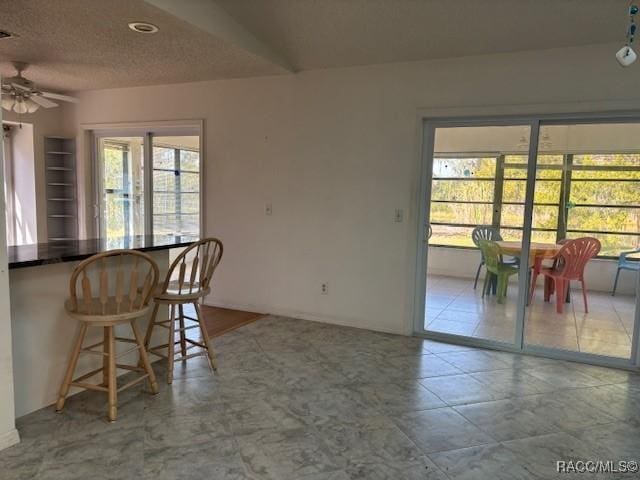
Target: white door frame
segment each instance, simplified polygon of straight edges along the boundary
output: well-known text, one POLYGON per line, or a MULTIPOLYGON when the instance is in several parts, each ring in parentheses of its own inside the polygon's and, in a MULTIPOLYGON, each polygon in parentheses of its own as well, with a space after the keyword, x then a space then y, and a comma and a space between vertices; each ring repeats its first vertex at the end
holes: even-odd
POLYGON ((515 336, 513 344, 484 339, 425 331, 424 324, 428 251, 429 200, 431 196, 431 182, 433 166, 434 132, 440 127, 489 126, 529 126, 531 130, 528 157, 523 233, 523 264, 527 265, 531 238, 532 217, 539 129, 541 125, 593 123, 640 123, 640 114, 639 110, 602 112, 551 114, 534 114, 535 110, 527 115, 493 114, 464 115, 456 116, 454 108, 447 113, 455 115, 419 115, 421 138, 420 167, 420 181, 416 224, 417 228, 417 244, 415 290, 413 312, 413 334, 431 339, 473 346, 525 353, 612 367, 636 369, 640 366, 640 354, 638 347, 640 332, 640 274, 636 286, 636 304, 634 328, 630 359, 624 359, 580 352, 572 352, 541 346, 524 344, 524 328, 527 285, 527 275, 519 275, 519 285, 515 336))

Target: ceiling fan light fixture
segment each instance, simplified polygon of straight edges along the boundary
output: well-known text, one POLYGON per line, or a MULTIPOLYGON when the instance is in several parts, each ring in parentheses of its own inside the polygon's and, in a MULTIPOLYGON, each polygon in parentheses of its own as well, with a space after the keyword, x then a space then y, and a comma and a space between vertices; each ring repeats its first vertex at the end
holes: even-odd
POLYGON ((17 96, 13 108, 14 111, 19 114, 24 114, 28 112, 28 108, 23 97, 21 96, 17 96))
POLYGON ((160 30, 156 25, 146 22, 129 22, 128 25, 130 29, 137 33, 150 34, 156 33, 160 30))
POLYGON ((27 108, 27 113, 35 113, 40 107, 40 105, 39 105, 32 100, 30 99, 25 99, 25 104, 27 108))
POLYGON ((13 108, 15 101, 13 97, 8 95, 4 95, 2 98, 1 102, 2 108, 10 112, 13 108))

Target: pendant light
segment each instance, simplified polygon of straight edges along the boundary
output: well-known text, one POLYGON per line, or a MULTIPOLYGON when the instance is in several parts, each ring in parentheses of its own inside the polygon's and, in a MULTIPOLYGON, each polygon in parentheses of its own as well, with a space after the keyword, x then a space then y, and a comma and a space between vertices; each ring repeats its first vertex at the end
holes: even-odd
POLYGON ((640 10, 637 5, 631 4, 628 9, 629 19, 629 25, 627 29, 625 45, 615 54, 618 63, 625 68, 635 62, 637 58, 636 52, 632 49, 631 44, 633 43, 637 27, 635 23, 635 17, 640 10))

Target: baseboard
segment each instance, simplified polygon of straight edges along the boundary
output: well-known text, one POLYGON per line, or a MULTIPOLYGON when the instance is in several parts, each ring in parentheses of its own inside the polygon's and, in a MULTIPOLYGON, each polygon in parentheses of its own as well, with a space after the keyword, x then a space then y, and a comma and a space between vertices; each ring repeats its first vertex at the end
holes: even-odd
POLYGON ((20 438, 19 433, 17 429, 13 428, 13 429, 0 435, 0 450, 7 448, 20 442, 20 438))
POLYGON ((204 299, 203 304, 208 306, 238 310, 253 312, 266 315, 268 314, 288 317, 342 326, 371 330, 386 333, 401 335, 406 335, 402 330, 402 326, 397 330, 387 329, 363 325, 363 322, 358 319, 347 318, 322 315, 283 307, 277 307, 251 304, 239 303, 231 301, 204 299))

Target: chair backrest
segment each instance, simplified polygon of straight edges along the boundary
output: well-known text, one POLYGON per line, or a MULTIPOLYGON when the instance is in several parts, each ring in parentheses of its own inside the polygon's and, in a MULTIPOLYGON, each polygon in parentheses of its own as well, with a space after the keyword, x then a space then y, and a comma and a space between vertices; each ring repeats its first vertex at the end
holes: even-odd
POLYGON ((601 244, 598 239, 591 237, 582 237, 564 242, 556 257, 558 261, 555 268, 563 278, 578 279, 582 278, 586 265, 590 259, 596 256, 599 252, 601 248, 601 244))
POLYGON ((139 311, 147 307, 159 278, 159 270, 155 261, 147 254, 133 250, 115 250, 97 254, 83 261, 76 266, 72 273, 70 281, 70 304, 73 311, 83 314, 97 316, 115 315, 139 311))
POLYGON ((502 240, 499 230, 492 226, 485 225, 481 225, 474 228, 471 235, 473 241, 476 246, 480 246, 479 242, 482 240, 498 241, 502 240))
POLYGON ((167 293, 171 284, 171 293, 186 294, 192 295, 202 293, 208 291, 213 274, 221 259, 223 252, 223 245, 221 241, 216 238, 207 238, 194 243, 184 250, 174 261, 170 267, 162 287, 161 293, 167 293))
POLYGON ((499 245, 495 242, 491 240, 487 240, 481 239, 479 242, 479 247, 482 253, 487 269, 497 270, 499 265, 501 262, 501 251, 499 245))

